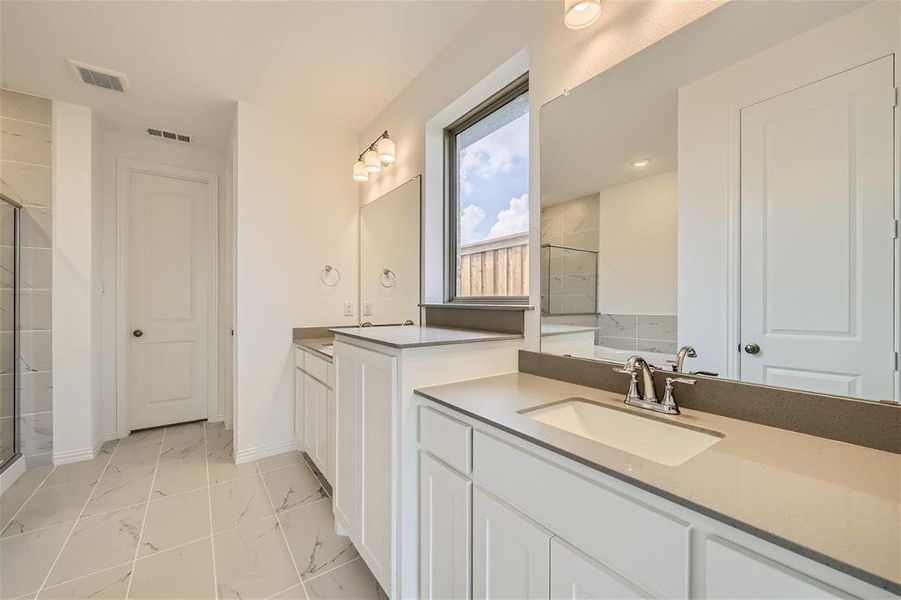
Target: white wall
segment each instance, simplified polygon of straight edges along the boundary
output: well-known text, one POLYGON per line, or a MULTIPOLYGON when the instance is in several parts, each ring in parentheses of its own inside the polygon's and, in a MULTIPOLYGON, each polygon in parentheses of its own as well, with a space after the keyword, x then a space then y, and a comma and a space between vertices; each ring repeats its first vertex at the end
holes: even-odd
POLYGON ((350 168, 358 151, 356 134, 324 128, 318 124, 298 122, 293 116, 277 114, 251 104, 239 103, 237 118, 236 269, 236 346, 235 449, 238 462, 294 447, 294 366, 291 333, 292 327, 355 324, 358 316, 343 316, 343 302, 358 299, 358 199, 350 168), (332 289, 320 284, 319 273, 327 263, 340 268, 341 282, 332 289))
POLYGON ((95 429, 94 378, 99 368, 91 362, 94 356, 93 293, 98 275, 94 270, 92 156, 92 115, 89 108, 54 100, 52 111, 53 185, 53 212, 56 220, 53 229, 52 319, 53 323, 53 386, 55 391, 53 456, 55 463, 70 462, 91 457, 99 445, 101 433, 95 429))
POLYGON ((599 308, 600 312, 610 314, 676 315, 677 301, 677 172, 671 171, 599 191, 599 198, 599 308))
MULTIPOLYGON (((530 68, 530 132, 531 198, 537 198, 539 186, 539 106, 619 62, 720 5, 720 1, 655 2, 639 3, 607 0, 599 23, 584 30, 572 31, 563 26, 562 2, 491 3, 359 136, 357 145, 363 146, 387 128, 397 145, 398 159, 391 168, 361 185, 360 198, 363 203, 370 201, 415 175, 423 173, 427 219, 433 220, 442 215, 441 186, 429 180, 426 171, 426 123, 519 51, 527 51, 530 68)), ((434 223, 427 223, 426 254, 440 257, 444 252, 434 223)), ((532 257, 538 257, 540 208, 534 201, 529 214, 533 223, 530 250, 532 257)), ((528 347, 537 348, 539 339, 538 310, 526 313, 528 347)), ((539 260, 530 262, 531 304, 539 304, 539 260)), ((427 271, 425 281, 440 280, 441 276, 427 271)), ((435 263, 430 261, 426 267, 434 271, 435 263)))
MULTIPOLYGON (((106 440, 117 438, 116 375, 118 361, 116 356, 117 272, 116 260, 117 230, 117 163, 120 158, 138 160, 215 174, 219 179, 220 208, 224 201, 226 187, 223 183, 226 170, 226 156, 224 152, 215 152, 194 146, 147 137, 135 137, 109 131, 102 131, 100 139, 102 165, 101 172, 101 185, 102 229, 101 233, 103 290, 102 305, 102 349, 103 371, 102 391, 103 403, 103 435, 106 440)), ((220 393, 220 416, 225 414, 225 397, 220 393)), ((222 271, 230 263, 226 260, 220 260, 220 281, 222 277, 222 271)), ((224 344, 226 335, 220 330, 220 346, 224 344)))
MULTIPOLYGON (((678 245, 679 345, 692 345, 700 355, 693 364, 694 368, 718 372, 732 378, 738 378, 738 267, 738 154, 737 146, 740 108, 896 51, 899 47, 899 21, 901 10, 897 2, 874 2, 680 89, 678 158, 679 168, 678 245)), ((896 61, 896 78, 901 79, 901 61, 896 61)))

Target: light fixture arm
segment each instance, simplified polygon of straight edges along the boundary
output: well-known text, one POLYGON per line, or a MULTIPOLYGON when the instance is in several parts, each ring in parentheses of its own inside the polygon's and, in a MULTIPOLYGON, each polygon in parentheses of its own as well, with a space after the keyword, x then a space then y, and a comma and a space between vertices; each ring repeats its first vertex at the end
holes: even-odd
POLYGON ((367 147, 358 155, 358 160, 362 160, 365 153, 370 150, 376 150, 376 147, 379 141, 383 139, 390 139, 388 130, 386 130, 381 134, 367 147))

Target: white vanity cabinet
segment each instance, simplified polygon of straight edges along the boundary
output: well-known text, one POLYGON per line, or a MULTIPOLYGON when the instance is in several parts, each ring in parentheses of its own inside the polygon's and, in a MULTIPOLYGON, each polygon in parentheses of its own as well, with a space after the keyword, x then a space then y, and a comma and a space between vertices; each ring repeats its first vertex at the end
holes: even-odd
POLYGON ((295 351, 295 413, 296 417, 295 430, 298 450, 305 452, 328 481, 333 484, 334 476, 334 423, 335 397, 333 389, 333 365, 321 357, 297 347, 295 351))
POLYGON ((570 600, 612 598, 871 598, 893 597, 890 593, 854 577, 598 471, 423 398, 420 408, 421 598, 548 598, 570 600), (472 561, 471 588, 467 587, 466 561, 472 561), (471 527, 471 539, 467 548, 467 526, 471 527), (470 501, 471 521, 466 520, 470 501))
MULTIPOLYGON (((419 409, 413 390, 424 386, 515 371, 520 338, 438 345, 393 346, 343 334, 337 329, 334 345, 336 410, 336 467, 334 483, 334 510, 337 529, 349 537, 385 592, 392 598, 413 598, 429 594, 422 590, 441 589, 434 597, 461 598, 470 595, 469 538, 471 497, 467 476, 471 446, 471 428, 459 422, 448 431, 433 429, 433 457, 421 460, 419 449, 419 409), (426 512, 435 538, 427 544, 434 553, 433 571, 420 578, 420 509, 426 512), (434 491, 434 496, 419 493, 424 484, 434 491)), ((372 328, 377 336, 384 328, 372 328)), ((407 334, 416 330, 404 328, 407 334)))

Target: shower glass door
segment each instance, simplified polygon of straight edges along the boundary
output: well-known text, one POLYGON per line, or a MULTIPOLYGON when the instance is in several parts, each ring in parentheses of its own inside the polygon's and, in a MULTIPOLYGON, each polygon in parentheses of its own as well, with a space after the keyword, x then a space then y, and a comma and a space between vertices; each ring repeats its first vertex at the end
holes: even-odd
POLYGON ((17 416, 18 412, 17 398, 18 378, 18 266, 19 258, 18 235, 18 221, 19 205, 0 194, 0 473, 4 470, 19 453, 17 416))

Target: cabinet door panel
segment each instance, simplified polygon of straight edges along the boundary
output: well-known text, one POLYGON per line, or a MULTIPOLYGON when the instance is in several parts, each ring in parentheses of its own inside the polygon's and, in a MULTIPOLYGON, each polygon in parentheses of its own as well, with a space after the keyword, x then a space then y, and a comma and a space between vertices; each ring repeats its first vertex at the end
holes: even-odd
POLYGON ((305 431, 304 427, 305 419, 304 386, 304 373, 299 369, 295 369, 295 434, 297 442, 297 449, 302 451, 305 450, 305 431))
POLYGON ((396 358, 357 348, 358 372, 357 384, 358 396, 358 441, 360 445, 358 475, 359 486, 358 529, 359 533, 357 548, 364 560, 387 593, 391 595, 391 551, 392 531, 391 527, 392 453, 391 443, 394 436, 392 425, 392 410, 397 391, 397 377, 396 358))
POLYGON ((642 593, 639 589, 611 571, 563 542, 555 538, 551 542, 551 597, 555 600, 577 600, 630 599, 649 598, 649 595, 642 593))
POLYGON ((336 411, 335 446, 336 450, 335 475, 332 482, 334 491, 334 508, 338 524, 343 528, 345 533, 355 540, 356 530, 357 458, 358 451, 357 442, 357 427, 356 354, 354 349, 344 344, 336 344, 334 360, 337 374, 335 388, 336 411))
POLYGON ((327 389, 323 384, 307 375, 305 379, 305 398, 306 404, 310 409, 307 414, 308 421, 307 430, 307 451, 314 463, 323 473, 325 469, 324 455, 325 441, 324 437, 325 429, 323 424, 327 389))
POLYGON ((326 396, 326 470, 324 474, 330 484, 334 484, 336 457, 336 446, 335 442, 336 438, 336 405, 335 394, 333 390, 328 390, 326 396))
POLYGON ((497 598, 522 600, 549 599, 550 534, 516 511, 479 488, 475 486, 473 493, 473 597, 480 599, 497 598))
POLYGON ((453 598, 463 600, 471 597, 470 574, 471 550, 471 482, 426 453, 420 452, 420 580, 422 600, 453 598))
POLYGON ((317 405, 314 398, 312 389, 315 382, 308 374, 304 373, 303 376, 304 398, 304 450, 313 460, 315 454, 316 432, 316 413, 317 405))
POLYGON ((848 596, 826 585, 754 552, 717 537, 711 537, 706 540, 706 563, 705 573, 706 597, 711 599, 728 598, 732 599, 829 598, 847 598, 848 596))

